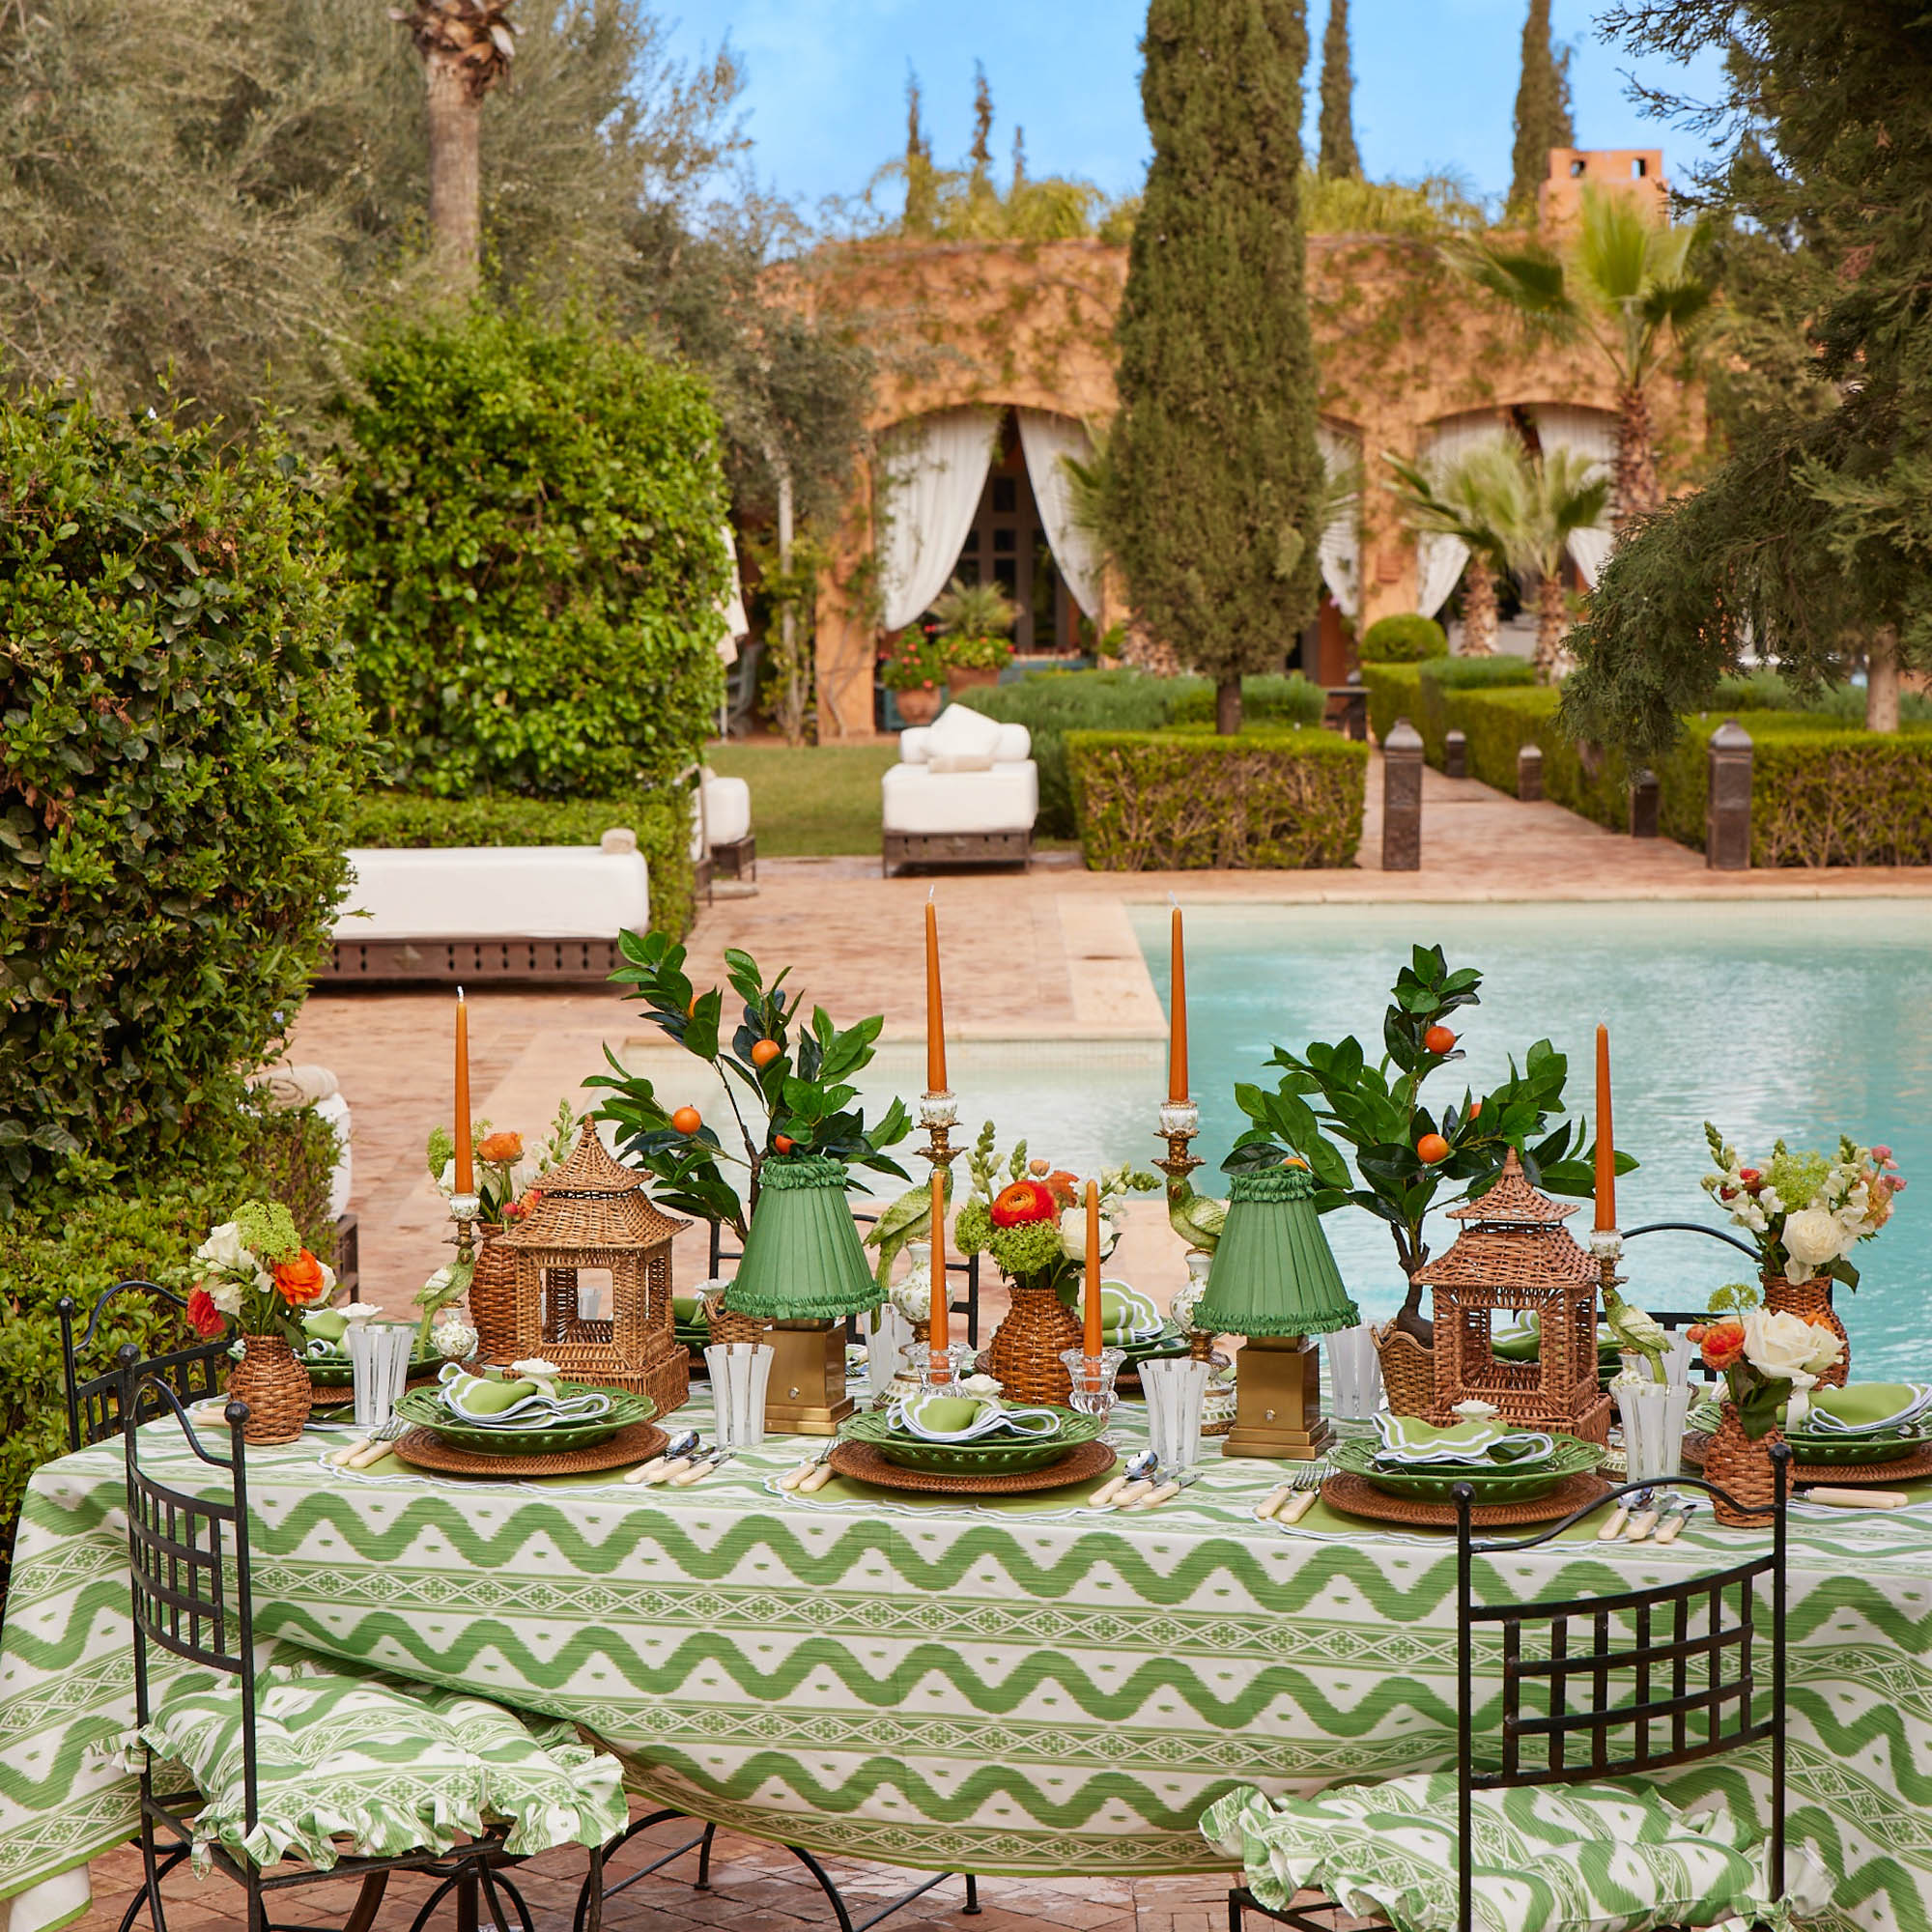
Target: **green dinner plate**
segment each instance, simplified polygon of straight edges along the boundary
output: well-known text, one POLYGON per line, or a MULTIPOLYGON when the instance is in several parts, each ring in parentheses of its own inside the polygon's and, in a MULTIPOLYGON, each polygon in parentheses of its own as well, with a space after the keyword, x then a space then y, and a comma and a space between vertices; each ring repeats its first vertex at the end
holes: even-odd
POLYGON ((889 1462, 907 1468, 950 1475, 986 1475, 1015 1473, 1048 1467, 1072 1449, 1097 1437, 1105 1428, 1104 1419, 1056 1407, 1062 1425, 1056 1435, 1044 1440, 1023 1440, 1008 1436, 969 1443, 931 1443, 894 1427, 883 1410, 857 1414, 842 1427, 841 1435, 876 1448, 889 1462))
POLYGON ((1914 1426, 1891 1435, 1859 1437, 1834 1435, 1788 1434, 1786 1437, 1797 1463, 1816 1466, 1871 1466, 1901 1460, 1918 1453, 1927 1439, 1921 1429, 1914 1426))
MULTIPOLYGON (((312 1383, 321 1387, 348 1387, 353 1385, 353 1368, 347 1357, 336 1360, 317 1360, 303 1357, 303 1365, 308 1371, 312 1383)), ((410 1361, 409 1376, 412 1378, 439 1367, 444 1358, 437 1350, 412 1350, 410 1361)))
POLYGON ((1556 1434, 1554 1456, 1531 1468, 1497 1465, 1492 1468, 1388 1468, 1377 1465, 1378 1443, 1366 1438, 1341 1438, 1332 1447, 1329 1458, 1340 1469, 1362 1476, 1384 1493, 1425 1501, 1448 1502, 1457 1484, 1467 1481, 1481 1506, 1536 1500, 1548 1493, 1571 1476, 1597 1469, 1606 1453, 1602 1447, 1556 1434))
POLYGON ((1143 1342, 1123 1346, 1124 1360, 1122 1372, 1136 1370, 1144 1360, 1186 1355, 1190 1350, 1187 1337, 1163 1334, 1143 1342))
MULTIPOLYGON (((655 1406, 646 1398, 627 1391, 601 1389, 612 1399, 609 1412, 595 1420, 519 1428, 496 1428, 456 1421, 444 1406, 438 1389, 409 1389, 394 1406, 399 1416, 424 1427, 453 1446, 479 1453, 527 1456, 589 1447, 606 1440, 624 1428, 651 1419, 655 1406)), ((581 1394, 599 1386, 559 1380, 555 1388, 562 1395, 581 1394)))

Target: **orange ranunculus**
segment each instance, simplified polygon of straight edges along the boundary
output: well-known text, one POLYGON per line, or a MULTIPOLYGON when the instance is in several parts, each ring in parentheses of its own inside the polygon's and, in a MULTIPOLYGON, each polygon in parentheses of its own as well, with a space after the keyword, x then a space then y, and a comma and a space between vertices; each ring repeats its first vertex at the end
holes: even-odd
POLYGON ((495 1165, 509 1165, 522 1158, 524 1151, 524 1145, 521 1135, 512 1130, 501 1130, 483 1137, 476 1147, 476 1156, 484 1162, 495 1165))
POLYGON ((1734 1320, 1705 1324, 1691 1331, 1691 1338, 1698 1343, 1703 1361, 1712 1371, 1722 1372, 1736 1365, 1743 1356, 1745 1342, 1745 1331, 1743 1323, 1734 1320))
POLYGON ((305 1246, 292 1259, 275 1264, 272 1273, 277 1291, 285 1300, 296 1306, 304 1306, 321 1300, 328 1291, 329 1283, 323 1265, 305 1246))
POLYGON ((1035 1222, 1059 1219, 1060 1206, 1052 1189, 1041 1181, 1029 1179, 1014 1181, 1003 1189, 990 1205, 989 1217, 995 1227, 1008 1228, 1035 1222))
POLYGON ((1078 1204, 1080 1196, 1077 1177, 1067 1170, 1055 1170, 1044 1176, 1044 1182, 1064 1208, 1078 1204))

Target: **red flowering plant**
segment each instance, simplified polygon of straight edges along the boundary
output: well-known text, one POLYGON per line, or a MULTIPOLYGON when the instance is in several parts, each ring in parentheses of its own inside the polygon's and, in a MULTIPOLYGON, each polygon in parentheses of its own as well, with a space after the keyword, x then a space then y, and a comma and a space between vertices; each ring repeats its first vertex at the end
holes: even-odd
POLYGON ((234 1219, 213 1229, 193 1257, 195 1283, 187 1297, 186 1318, 199 1334, 213 1340, 234 1321, 244 1335, 281 1335, 299 1345, 301 1313, 324 1306, 336 1286, 334 1272, 303 1245, 290 1211, 281 1204, 253 1201, 241 1205, 234 1219))
POLYGON ((878 679, 885 688, 895 691, 942 688, 946 683, 950 663, 949 654, 937 638, 917 626, 908 626, 879 657, 878 679))
MULTIPOLYGON (((954 1220, 953 1238, 961 1254, 988 1253, 1004 1273, 1020 1286, 1052 1286, 1068 1304, 1075 1298, 1084 1263, 1085 1219, 1078 1181, 1070 1172, 1039 1159, 1029 1160, 1026 1143, 1021 1141, 1004 1163, 994 1150, 994 1126, 988 1122, 966 1161, 973 1188, 954 1220)), ((1129 1191, 1149 1191, 1160 1185, 1155 1176, 1124 1165, 1100 1173, 1102 1255, 1110 1254, 1120 1236, 1113 1208, 1129 1191)))

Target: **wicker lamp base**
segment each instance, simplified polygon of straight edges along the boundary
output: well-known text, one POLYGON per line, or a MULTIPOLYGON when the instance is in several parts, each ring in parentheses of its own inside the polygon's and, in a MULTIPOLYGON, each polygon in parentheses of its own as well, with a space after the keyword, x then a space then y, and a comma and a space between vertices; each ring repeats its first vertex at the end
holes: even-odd
POLYGON ((1003 1383, 1006 1400, 1035 1405, 1066 1406, 1071 1390, 1070 1377, 1059 1357, 1064 1350, 1081 1347, 1081 1325, 1052 1289, 1014 1282, 1011 1288, 1011 1307, 992 1338, 985 1355, 989 1372, 1003 1383))

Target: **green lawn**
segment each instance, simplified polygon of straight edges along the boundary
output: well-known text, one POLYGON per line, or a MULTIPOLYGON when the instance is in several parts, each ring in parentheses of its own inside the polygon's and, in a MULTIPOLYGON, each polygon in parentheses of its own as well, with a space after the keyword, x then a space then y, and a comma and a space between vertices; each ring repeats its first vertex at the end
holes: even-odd
POLYGON ((722 775, 745 778, 751 785, 753 821, 760 858, 878 854, 881 848, 881 778, 897 759, 896 742, 879 745, 813 747, 715 745, 707 750, 707 761, 722 775))

